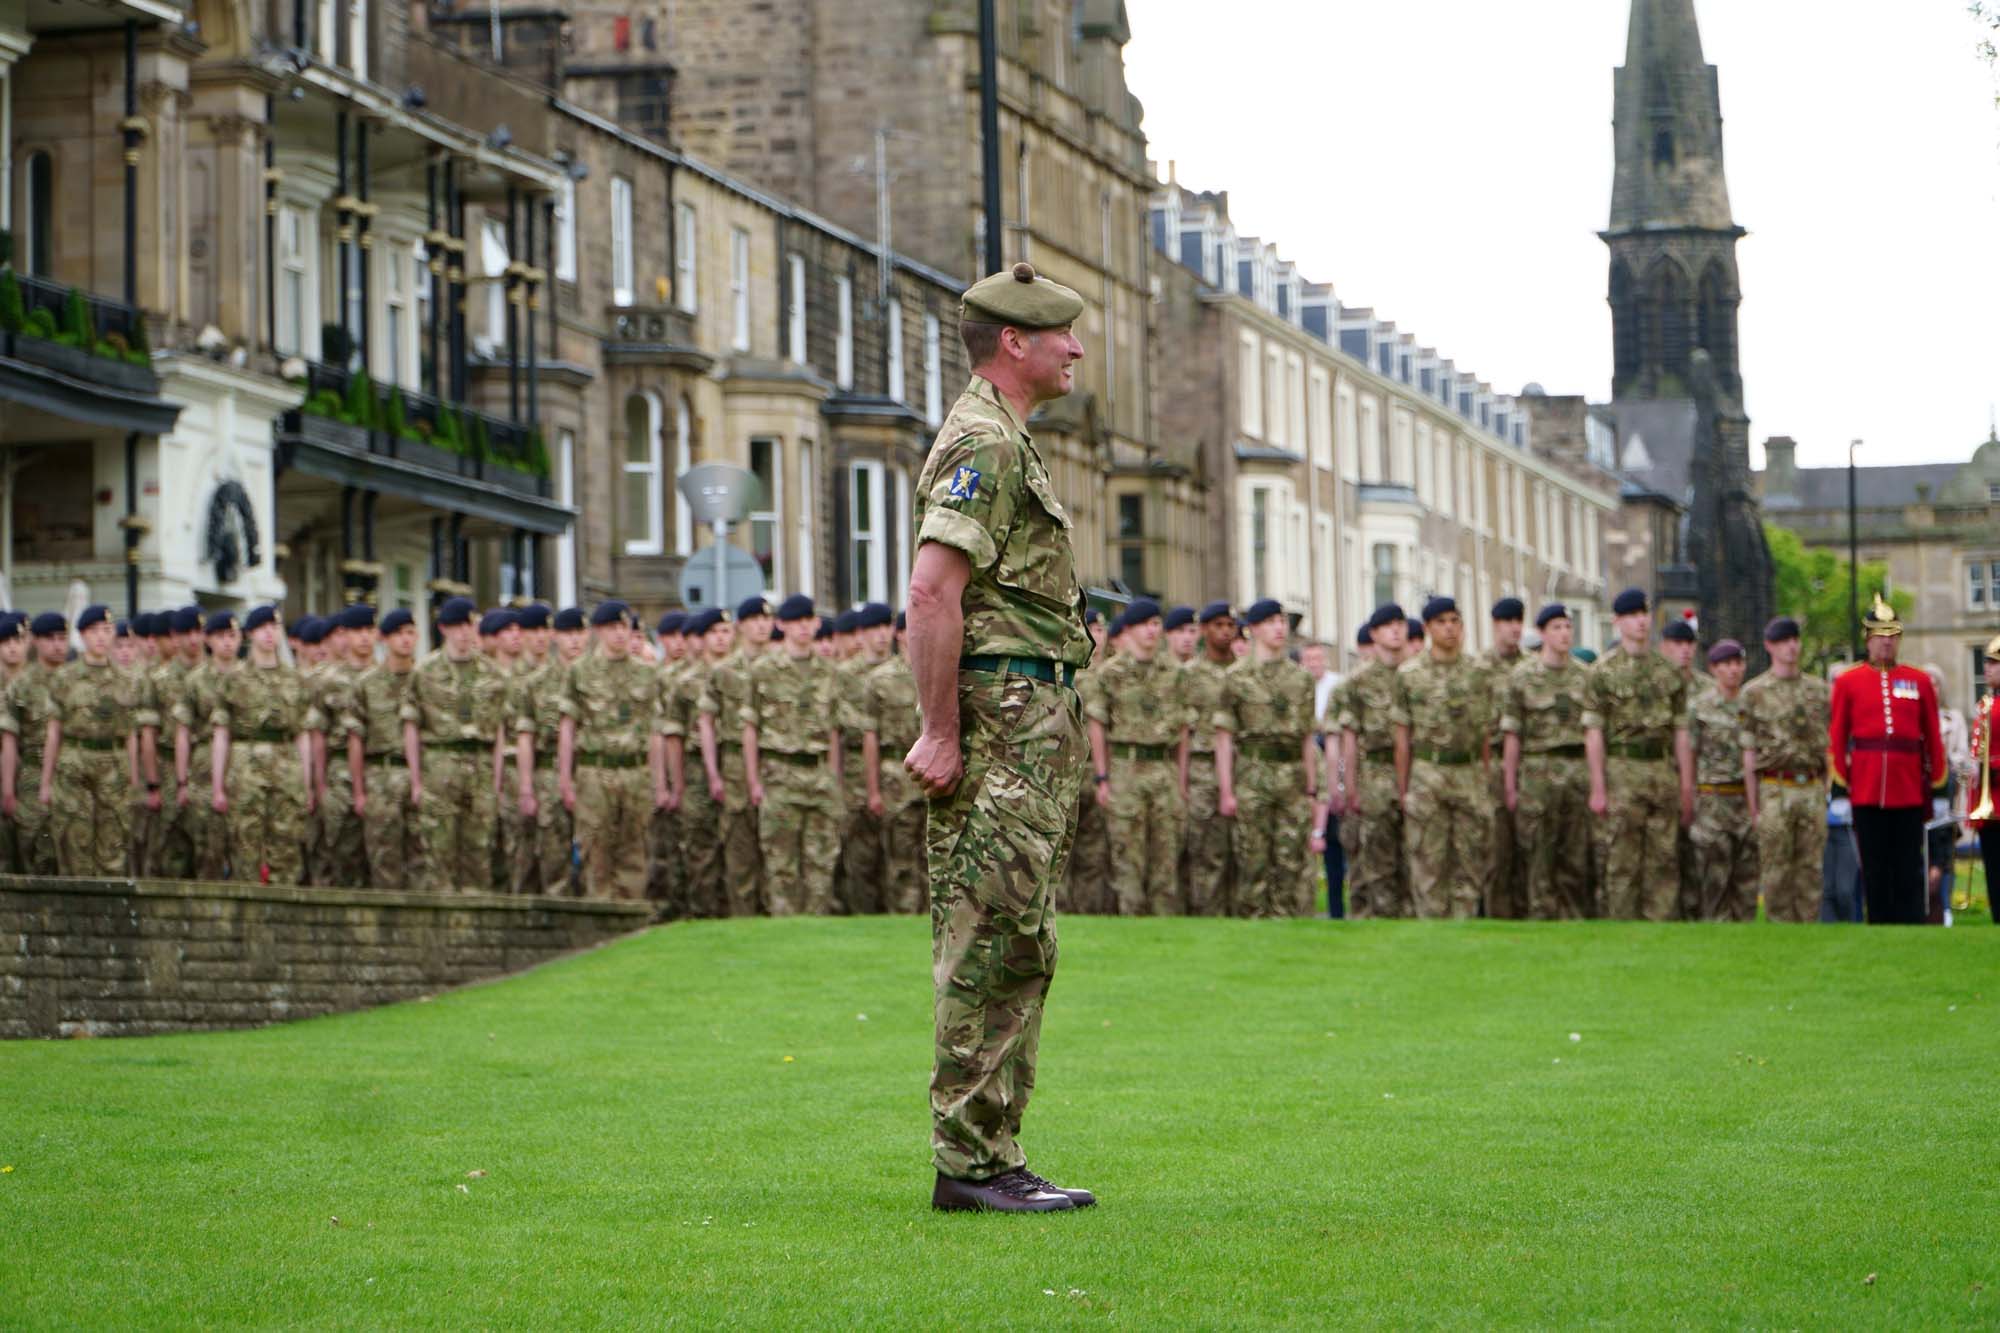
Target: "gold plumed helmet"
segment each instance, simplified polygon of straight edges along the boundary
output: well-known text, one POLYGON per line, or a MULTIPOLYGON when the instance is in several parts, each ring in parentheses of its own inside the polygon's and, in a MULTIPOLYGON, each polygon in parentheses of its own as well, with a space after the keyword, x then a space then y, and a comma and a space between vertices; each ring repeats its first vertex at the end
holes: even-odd
POLYGON ((1986 646, 1984 650, 1984 656, 1986 660, 2000 662, 2000 635, 1996 635, 1986 646))
POLYGON ((1863 625, 1868 636, 1880 636, 1897 637, 1902 634, 1904 628, 1894 609, 1879 592, 1874 598, 1873 605, 1863 625))

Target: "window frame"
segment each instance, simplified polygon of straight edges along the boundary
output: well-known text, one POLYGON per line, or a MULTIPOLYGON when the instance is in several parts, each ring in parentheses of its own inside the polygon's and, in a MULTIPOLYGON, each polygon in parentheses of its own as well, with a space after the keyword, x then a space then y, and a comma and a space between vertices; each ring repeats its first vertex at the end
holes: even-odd
POLYGON ((612 304, 621 308, 633 306, 636 299, 636 275, 633 230, 632 183, 626 177, 613 175, 610 185, 611 225, 610 229, 612 304))
POLYGON ((574 283, 577 279, 576 181, 565 175, 556 204, 557 231, 556 280, 574 283))
POLYGON ((748 229, 732 225, 730 236, 731 349, 746 354, 751 348, 749 279, 751 238, 748 229))
POLYGON ((675 553, 682 557, 692 556, 695 546, 695 525, 691 506, 679 487, 678 480, 692 467, 692 408, 686 394, 676 397, 675 416, 675 472, 672 481, 674 500, 674 535, 675 553))
POLYGON ((888 575, 886 515, 886 466, 879 459, 854 459, 848 467, 848 567, 850 579, 850 604, 856 607, 873 600, 888 601, 887 582, 888 575), (861 500, 865 493, 871 522, 863 529, 861 500), (879 598, 870 595, 879 585, 883 595, 879 598))
POLYGON ((835 375, 837 388, 850 392, 854 386, 854 368, 855 350, 854 341, 853 280, 850 274, 836 275, 837 334, 836 338, 835 375))
POLYGON ((698 222, 695 207, 686 201, 678 201, 675 206, 675 271, 673 296, 676 308, 685 314, 696 314, 699 308, 698 273, 698 222))
POLYGON ((275 352, 281 356, 299 356, 316 361, 320 355, 317 261, 317 213, 312 209, 297 202, 281 202, 278 212, 279 275, 275 296, 277 307, 275 352), (295 237, 287 239, 287 222, 297 223, 295 237), (288 282, 296 281, 296 292, 288 292, 288 282), (290 337, 288 325, 295 326, 297 337, 290 337))
MULTIPOLYGON (((657 394, 648 389, 627 395, 625 403, 623 449, 620 461, 620 478, 626 487, 638 486, 644 489, 647 501, 647 532, 636 537, 629 532, 621 532, 621 549, 624 556, 660 556, 664 550, 664 509, 661 483, 664 463, 661 433, 663 409, 657 394), (632 456, 632 415, 634 402, 644 405, 646 412, 645 441, 649 458, 635 462, 632 456)), ((630 514, 622 505, 619 510, 621 527, 630 514)))
POLYGON ((805 257, 797 253, 787 254, 787 332, 788 358, 791 364, 803 366, 808 362, 808 346, 806 264, 805 257))
POLYGON ((766 507, 751 512, 747 517, 745 525, 753 557, 758 554, 757 534, 761 525, 770 535, 770 560, 765 579, 765 593, 774 595, 781 591, 784 581, 786 535, 783 528, 785 450, 783 437, 774 435, 758 435, 750 438, 747 448, 748 464, 753 475, 757 475, 756 456, 759 445, 771 449, 769 494, 765 496, 766 507))
POLYGON ((907 394, 907 379, 904 362, 902 312, 900 303, 892 296, 885 313, 885 385, 887 396, 897 403, 905 403, 907 394))
POLYGON ((925 401, 924 412, 926 424, 933 429, 939 428, 943 419, 942 349, 941 322, 935 314, 925 313, 923 326, 924 346, 925 401))

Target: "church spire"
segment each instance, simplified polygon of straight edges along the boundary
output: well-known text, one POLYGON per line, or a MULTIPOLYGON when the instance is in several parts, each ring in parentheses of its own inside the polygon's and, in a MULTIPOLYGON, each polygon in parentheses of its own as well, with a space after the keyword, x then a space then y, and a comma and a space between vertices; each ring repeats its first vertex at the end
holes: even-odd
POLYGON ((1725 176, 1717 69, 1705 61, 1693 0, 1632 0, 1625 65, 1615 72, 1616 169, 1610 223, 1611 233, 1646 227, 1686 227, 1713 230, 1733 230, 1725 176))

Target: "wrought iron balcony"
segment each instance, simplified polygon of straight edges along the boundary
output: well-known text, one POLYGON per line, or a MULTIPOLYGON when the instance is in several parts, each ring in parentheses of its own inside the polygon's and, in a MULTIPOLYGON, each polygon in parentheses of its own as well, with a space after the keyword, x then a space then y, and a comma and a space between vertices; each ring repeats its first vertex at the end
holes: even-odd
POLYGON ((0 399, 37 408, 64 419, 153 435, 170 431, 179 409, 159 399, 157 378, 152 368, 143 316, 129 305, 6 268, 0 270, 0 399))

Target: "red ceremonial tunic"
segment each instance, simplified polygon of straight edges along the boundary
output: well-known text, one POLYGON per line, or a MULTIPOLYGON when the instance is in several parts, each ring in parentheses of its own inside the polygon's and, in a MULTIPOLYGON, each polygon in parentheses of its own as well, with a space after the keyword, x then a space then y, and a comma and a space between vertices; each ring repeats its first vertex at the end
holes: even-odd
POLYGON ((1831 691, 1830 748, 1835 776, 1847 786, 1854 805, 1904 809, 1928 804, 1934 788, 1943 789, 1947 776, 1938 704, 1931 682, 1924 671, 1900 665, 1885 670, 1863 663, 1837 676, 1831 691))

